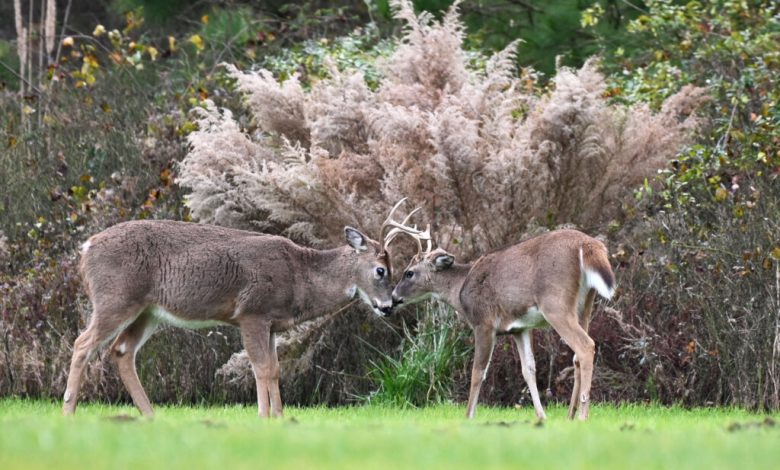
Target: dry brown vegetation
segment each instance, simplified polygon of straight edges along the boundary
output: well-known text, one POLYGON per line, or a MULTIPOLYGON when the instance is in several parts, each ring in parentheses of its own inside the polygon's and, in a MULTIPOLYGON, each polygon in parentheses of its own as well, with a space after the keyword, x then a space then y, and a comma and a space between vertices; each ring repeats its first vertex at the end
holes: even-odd
POLYGON ((577 70, 560 68, 548 92, 540 88, 531 69, 517 74, 514 68, 514 44, 485 61, 483 69, 470 66, 462 46, 463 29, 454 6, 439 23, 427 14, 415 15, 409 2, 392 2, 405 29, 395 52, 384 65, 384 75, 377 89, 371 89, 359 72, 332 70, 331 76, 306 90, 294 77, 280 83, 268 71, 246 72, 227 66, 254 119, 255 133, 247 133, 228 110, 208 104, 198 112, 200 129, 189 136, 191 150, 180 166, 179 184, 191 190, 187 200, 194 216, 201 221, 278 232, 302 242, 318 245, 339 242, 343 225, 352 223, 370 230, 378 227, 389 205, 405 196, 425 209, 424 219, 431 222, 440 244, 466 257, 516 240, 532 225, 575 224, 592 228, 616 216, 625 194, 665 165, 691 137, 699 122, 693 111, 706 99, 703 89, 686 87, 665 101, 661 110, 653 113, 646 105, 624 106, 609 103, 605 95, 605 81, 593 59, 577 70))

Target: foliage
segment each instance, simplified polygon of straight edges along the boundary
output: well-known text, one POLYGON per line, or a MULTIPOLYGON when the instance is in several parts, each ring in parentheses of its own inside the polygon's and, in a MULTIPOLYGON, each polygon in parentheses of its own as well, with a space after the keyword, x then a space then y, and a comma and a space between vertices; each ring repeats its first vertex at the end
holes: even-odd
POLYGON ((775 82, 780 70, 780 26, 777 3, 760 1, 676 4, 674 2, 648 2, 649 11, 628 25, 636 43, 653 44, 653 50, 618 56, 604 62, 607 68, 626 70, 625 75, 612 74, 611 90, 615 99, 625 101, 647 100, 659 104, 679 82, 706 85, 713 99, 705 110, 712 122, 697 145, 689 146, 658 178, 637 192, 638 204, 630 209, 618 239, 619 282, 625 286, 617 305, 623 314, 605 319, 629 341, 614 362, 606 356, 624 385, 650 397, 689 403, 738 404, 749 408, 776 409, 780 406, 780 367, 778 363, 780 288, 777 283, 780 242, 778 177, 780 173, 780 122, 777 118, 780 93, 775 82))
POLYGON ((381 360, 370 362, 369 377, 374 383, 376 388, 365 400, 371 404, 414 407, 446 402, 453 396, 454 378, 458 370, 463 368, 471 354, 470 348, 465 348, 462 344, 468 335, 467 328, 455 318, 455 312, 450 308, 441 304, 426 304, 423 308, 422 318, 418 318, 413 334, 404 326, 404 338, 400 346, 398 355, 382 353, 381 360))
POLYGON ((371 90, 377 88, 381 75, 377 65, 378 59, 388 57, 392 51, 392 43, 381 39, 375 24, 370 23, 363 27, 358 27, 347 35, 333 39, 321 38, 316 40, 309 39, 282 49, 278 54, 270 54, 264 57, 260 64, 265 69, 272 71, 278 76, 280 81, 284 81, 296 75, 305 88, 310 88, 313 83, 329 78, 332 67, 342 70, 353 70, 361 72, 371 90))
POLYGON ((545 425, 536 425, 532 409, 480 407, 474 421, 465 420, 463 405, 441 405, 420 409, 403 409, 380 406, 285 408, 286 418, 267 422, 258 421, 255 406, 183 407, 161 407, 153 421, 136 418, 136 411, 127 406, 83 405, 72 419, 61 418, 59 403, 6 400, 0 401, 0 466, 8 470, 54 467, 66 469, 84 468, 85 462, 97 468, 169 468, 254 467, 261 461, 272 468, 402 468, 419 467, 448 469, 469 468, 505 468, 520 465, 536 468, 624 469, 627 462, 636 462, 635 467, 688 469, 744 467, 754 469, 774 469, 780 453, 776 444, 778 435, 777 416, 760 416, 736 409, 697 409, 663 408, 656 405, 607 406, 595 405, 588 425, 566 419, 563 407, 550 407, 545 425))

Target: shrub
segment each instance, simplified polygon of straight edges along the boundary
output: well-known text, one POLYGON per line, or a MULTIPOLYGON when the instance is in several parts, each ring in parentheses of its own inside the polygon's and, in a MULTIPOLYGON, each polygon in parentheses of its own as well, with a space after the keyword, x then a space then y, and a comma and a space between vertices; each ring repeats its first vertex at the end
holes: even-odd
POLYGON ((635 41, 654 44, 651 51, 611 59, 605 66, 632 72, 625 76, 613 75, 611 88, 618 100, 661 102, 670 92, 670 82, 708 85, 712 99, 704 111, 711 121, 698 143, 682 152, 670 167, 663 170, 655 183, 638 192, 638 205, 630 208, 625 225, 615 236, 618 283, 623 286, 613 315, 604 316, 594 327, 603 334, 627 340, 621 348, 603 342, 608 349, 602 358, 627 395, 691 404, 737 405, 753 409, 778 409, 780 399, 778 357, 778 258, 780 254, 778 190, 780 123, 777 118, 780 99, 775 77, 780 73, 780 27, 776 2, 723 2, 717 4, 652 2, 648 14, 639 17, 628 26, 635 41))

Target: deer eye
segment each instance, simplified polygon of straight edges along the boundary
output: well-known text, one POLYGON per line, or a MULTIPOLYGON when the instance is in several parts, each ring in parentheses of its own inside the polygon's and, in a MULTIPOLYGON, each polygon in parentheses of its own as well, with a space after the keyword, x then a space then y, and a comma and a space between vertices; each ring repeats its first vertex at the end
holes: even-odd
POLYGON ((404 275, 406 279, 410 279, 414 276, 414 272, 412 271, 406 271, 404 275))
POLYGON ((377 267, 376 269, 376 273, 380 278, 384 277, 385 273, 385 269, 382 267, 377 267))

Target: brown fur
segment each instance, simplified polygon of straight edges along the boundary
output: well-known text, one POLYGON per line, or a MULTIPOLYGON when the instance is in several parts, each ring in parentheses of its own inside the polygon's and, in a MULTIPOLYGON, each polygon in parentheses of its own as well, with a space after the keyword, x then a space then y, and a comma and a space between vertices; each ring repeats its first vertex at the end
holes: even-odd
POLYGON ((273 335, 301 321, 333 312, 350 301, 355 286, 362 291, 376 312, 391 305, 390 294, 389 255, 378 244, 354 229, 346 228, 348 245, 330 250, 316 250, 296 245, 286 238, 202 224, 167 221, 134 221, 116 225, 90 238, 83 251, 80 268, 84 285, 93 306, 89 327, 76 339, 63 410, 66 415, 74 412, 82 373, 90 354, 98 347, 116 336, 110 349, 121 377, 135 404, 144 415, 152 415, 153 411, 135 370, 135 354, 162 321, 172 318, 193 327, 202 326, 192 322, 215 322, 239 326, 257 381, 260 416, 281 415, 282 406, 278 388, 279 368, 273 335), (381 267, 387 272, 381 279, 376 270, 381 267))
POLYGON ((512 334, 516 341, 525 379, 529 386, 537 415, 541 419, 546 418, 536 389, 535 372, 530 333, 532 329, 551 325, 575 351, 575 385, 570 412, 571 417, 581 401, 580 418, 587 419, 589 394, 595 344, 586 333, 596 291, 588 287, 586 276, 580 265, 580 249, 584 267, 599 274, 610 291, 614 285, 614 278, 603 243, 576 230, 556 230, 484 255, 471 264, 454 264, 454 258, 440 248, 413 262, 393 292, 394 301, 414 301, 428 294, 436 294, 456 309, 472 327, 475 337, 475 356, 467 416, 473 417, 481 384, 488 366, 497 334, 512 334))

